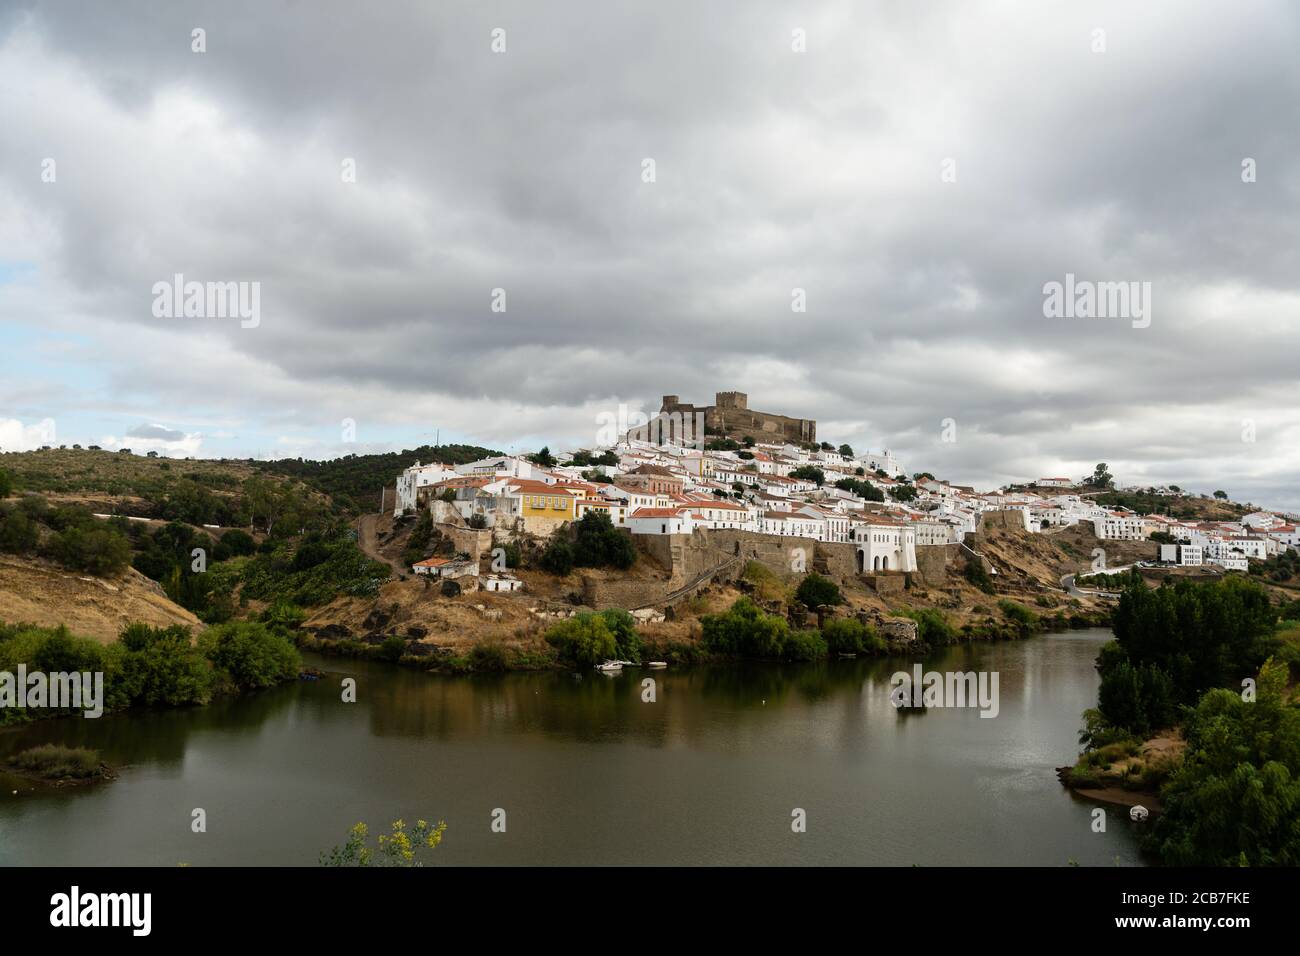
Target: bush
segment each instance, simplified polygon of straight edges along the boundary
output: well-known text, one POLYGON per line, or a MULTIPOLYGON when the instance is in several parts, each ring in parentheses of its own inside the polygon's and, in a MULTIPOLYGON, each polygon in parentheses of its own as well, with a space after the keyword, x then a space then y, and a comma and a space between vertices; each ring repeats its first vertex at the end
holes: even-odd
POLYGON ((994 586, 991 576, 981 560, 968 557, 965 564, 964 575, 968 582, 983 592, 990 594, 994 593, 994 586))
POLYGON ((567 576, 572 570, 574 566, 574 550, 567 540, 557 534, 551 540, 539 559, 539 564, 542 569, 552 574, 560 577, 567 576))
POLYGON ((999 608, 1008 619, 1017 624, 1022 634, 1030 633, 1040 625, 1039 616, 1027 607, 1009 599, 1003 599, 998 602, 999 608))
POLYGON ((484 641, 474 645, 469 654, 469 660, 471 668, 474 672, 489 673, 500 673, 506 671, 509 665, 509 656, 504 646, 496 641, 484 641))
POLYGON ((217 562, 227 560, 232 557, 247 556, 254 554, 257 548, 254 538, 245 531, 238 529, 232 529, 225 532, 218 541, 213 552, 213 560, 217 562))
POLYGON ((83 748, 71 748, 59 745, 46 744, 21 751, 8 760, 11 765, 49 779, 87 779, 100 774, 100 758, 98 750, 83 748))
POLYGON ((8 497, 11 493, 13 489, 13 479, 7 471, 0 469, 0 499, 8 497))
POLYGON ((193 645, 188 628, 177 625, 164 628, 155 628, 142 623, 127 625, 119 635, 119 642, 126 651, 122 659, 121 680, 123 689, 133 704, 177 706, 206 703, 212 695, 215 677, 210 663, 199 649, 193 645))
POLYGON ((630 568, 635 561, 635 553, 630 536, 620 531, 613 526, 608 515, 594 511, 588 511, 576 525, 576 533, 573 548, 573 561, 576 566, 587 567, 612 567, 620 569, 630 568))
POLYGON ((129 541, 120 533, 106 526, 89 527, 85 526, 69 526, 51 538, 49 549, 50 556, 67 568, 84 571, 99 577, 114 575, 125 569, 130 562, 132 554, 129 541))
POLYGON ((812 629, 788 632, 782 644, 782 657, 786 660, 796 662, 804 662, 818 660, 826 657, 828 652, 827 643, 818 631, 812 629))
POLYGON ((836 618, 827 622, 821 632, 829 653, 841 654, 871 652, 877 652, 884 649, 884 643, 873 630, 855 618, 836 618))
POLYGON ((940 647, 950 643, 956 638, 956 632, 941 610, 934 608, 906 609, 897 612, 898 616, 910 618, 917 623, 918 639, 932 648, 940 647))
POLYGON ((376 656, 385 661, 396 662, 402 657, 406 650, 406 642, 402 637, 395 635, 388 635, 380 645, 376 656))
POLYGON ((617 659, 639 663, 641 659, 642 641, 636 626, 636 621, 630 613, 623 609, 611 608, 599 613, 606 625, 615 638, 617 659))
POLYGON ((765 659, 780 659, 790 629, 785 619, 766 614, 747 597, 742 597, 722 614, 705 615, 700 618, 702 629, 702 645, 711 653, 733 657, 765 659))
POLYGON ((839 587, 831 580, 815 573, 809 573, 800 583, 795 594, 795 599, 809 609, 814 609, 823 605, 837 605, 843 603, 843 599, 839 587))
POLYGON ((591 666, 617 657, 617 641, 601 614, 581 613, 572 618, 555 624, 546 632, 545 641, 556 649, 560 661, 576 666, 591 666))
POLYGON ((211 628, 200 637, 200 647, 211 662, 236 687, 242 690, 264 688, 296 677, 301 666, 301 659, 297 650, 287 638, 270 630, 260 622, 232 622, 211 628))
POLYGON ((0 551, 15 554, 27 554, 35 551, 39 538, 38 526, 21 508, 2 508, 0 512, 0 551))

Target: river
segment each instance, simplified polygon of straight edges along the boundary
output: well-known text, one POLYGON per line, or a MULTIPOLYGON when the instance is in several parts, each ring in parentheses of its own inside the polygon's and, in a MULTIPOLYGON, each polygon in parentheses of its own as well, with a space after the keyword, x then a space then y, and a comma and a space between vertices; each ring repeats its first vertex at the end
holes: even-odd
POLYGON ((48 721, 0 733, 0 757, 42 742, 94 747, 121 773, 115 781, 56 791, 0 776, 0 865, 315 865, 319 851, 343 842, 351 825, 365 820, 374 834, 394 818, 445 820, 449 829, 431 859, 438 864, 1068 865, 1142 865, 1133 828, 1122 808, 1108 809, 1106 833, 1093 832, 1090 803, 1065 791, 1052 771, 1075 753, 1081 711, 1096 702, 1094 659, 1109 630, 1084 630, 1004 643, 954 647, 925 661, 926 670, 998 672, 1001 712, 989 720, 972 708, 898 712, 889 701, 889 676, 912 660, 850 660, 807 665, 630 669, 613 678, 590 672, 442 678, 379 663, 308 656, 328 676, 201 708, 48 721), (344 704, 339 684, 345 675, 357 678, 357 702, 344 704), (803 809, 807 832, 792 832, 794 809, 803 809), (206 814, 206 832, 191 831, 196 807, 206 814), (642 701, 645 678, 655 679, 655 702, 642 701), (492 831, 496 809, 504 810, 505 833, 492 831))

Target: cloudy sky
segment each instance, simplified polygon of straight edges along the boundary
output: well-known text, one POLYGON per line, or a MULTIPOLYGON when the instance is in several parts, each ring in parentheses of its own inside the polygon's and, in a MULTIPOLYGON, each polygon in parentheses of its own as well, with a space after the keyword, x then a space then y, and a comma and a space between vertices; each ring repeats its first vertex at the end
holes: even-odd
POLYGON ((457 440, 516 449, 592 445, 603 413, 657 406, 664 393, 707 404, 716 390, 746 390, 753 408, 818 419, 819 438, 898 453, 907 467, 985 486, 1042 475, 1080 475, 1104 459, 1122 484, 1170 482, 1275 506, 1300 507, 1300 8, 1288 1, 1213 3, 664 2, 62 4, 6 0, 0 21, 0 449, 75 442, 197 456, 325 456, 457 440), (1070 275, 1081 281, 1150 283, 1149 319, 1045 316, 1044 285, 1070 275), (158 315, 156 282, 257 283, 258 317, 158 315), (805 290, 806 312, 793 311, 793 289, 805 290))

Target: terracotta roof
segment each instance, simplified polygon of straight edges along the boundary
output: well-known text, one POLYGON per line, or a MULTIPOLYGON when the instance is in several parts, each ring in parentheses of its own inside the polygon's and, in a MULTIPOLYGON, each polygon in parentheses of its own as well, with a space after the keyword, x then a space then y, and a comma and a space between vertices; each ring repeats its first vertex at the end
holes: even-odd
POLYGON ((672 508, 639 508, 628 517, 635 518, 651 518, 678 517, 683 509, 679 507, 672 508))

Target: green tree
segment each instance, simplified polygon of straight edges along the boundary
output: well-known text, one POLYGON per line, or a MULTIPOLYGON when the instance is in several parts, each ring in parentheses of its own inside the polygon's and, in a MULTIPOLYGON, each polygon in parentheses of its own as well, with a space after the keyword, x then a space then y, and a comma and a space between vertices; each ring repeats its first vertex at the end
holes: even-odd
POLYGON ((1108 470, 1107 464, 1103 462, 1097 464, 1092 475, 1084 478, 1083 483, 1088 486, 1098 488, 1106 488, 1111 486, 1113 482, 1113 477, 1108 470))
POLYGON ((589 510, 577 523, 573 551, 574 564, 583 567, 614 567, 620 569, 630 568, 635 561, 635 552, 630 536, 614 527, 607 514, 589 510))
POLYGON ((838 453, 842 456, 848 458, 852 458, 854 454, 852 447, 846 443, 839 446, 838 453))
POLYGON ((556 460, 550 451, 548 446, 543 446, 537 453, 527 456, 527 460, 542 467, 552 467, 556 464, 556 460))
POLYGON ((1300 710, 1287 703, 1287 669, 1269 660, 1259 671, 1255 701, 1244 701, 1240 693, 1225 689, 1213 689, 1203 696, 1185 725, 1187 745, 1183 762, 1162 791, 1164 811, 1156 821, 1150 842, 1165 863, 1177 866, 1300 866, 1300 710))
POLYGON ((813 481, 819 488, 825 483, 825 475, 821 468, 811 465, 804 465, 794 469, 789 473, 789 477, 796 479, 808 481, 813 481))
POLYGON ((829 653, 842 654, 854 654, 866 652, 877 652, 884 649, 883 643, 874 630, 855 618, 835 618, 827 622, 821 631, 829 653))
POLYGON ((296 677, 301 667, 301 659, 297 650, 287 638, 270 630, 261 622, 242 621, 228 623, 211 628, 200 637, 199 646, 216 668, 223 673, 237 689, 246 690, 268 687, 296 677))
POLYGON ((14 485, 12 477, 7 471, 0 469, 0 499, 8 497, 12 492, 14 485))
POLYGON ((573 547, 566 538, 557 533, 551 539, 539 559, 539 564, 542 569, 554 575, 562 577, 568 575, 574 567, 574 552, 573 547))
POLYGON ((837 605, 844 602, 839 588, 832 580, 815 573, 808 573, 800 583, 795 594, 795 599, 809 609, 814 609, 823 605, 837 605))
POLYGON ((20 508, 2 507, 0 511, 0 551, 15 554, 28 554, 36 549, 39 539, 38 525, 20 508))
POLYGON ((554 625, 546 632, 545 641, 557 650, 557 655, 562 662, 575 666, 591 666, 618 657, 617 639, 609 627, 605 618, 598 614, 584 612, 554 625))
POLYGON ((1217 499, 1223 500, 1227 500, 1229 496, 1225 491, 1221 490, 1217 490, 1213 492, 1213 497, 1217 499))
POLYGON ((617 608, 612 608, 598 612, 615 639, 615 654, 619 660, 637 662, 641 660, 642 643, 635 619, 628 611, 617 608))
POLYGON ((702 644, 708 652, 725 656, 773 660, 781 658, 790 628, 784 618, 766 614, 749 597, 741 597, 728 610, 720 614, 705 615, 700 618, 702 630, 702 644))

